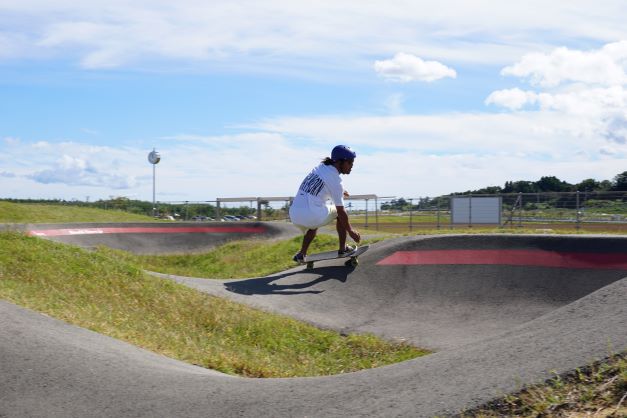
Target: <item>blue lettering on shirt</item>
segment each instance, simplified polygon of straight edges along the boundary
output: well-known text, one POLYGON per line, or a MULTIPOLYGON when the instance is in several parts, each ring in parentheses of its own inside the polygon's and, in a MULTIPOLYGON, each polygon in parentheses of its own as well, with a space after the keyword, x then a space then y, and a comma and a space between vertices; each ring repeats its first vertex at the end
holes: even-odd
POLYGON ((314 173, 310 173, 304 180, 301 185, 299 189, 301 191, 315 196, 319 196, 318 195, 324 186, 324 182, 318 175, 314 173))

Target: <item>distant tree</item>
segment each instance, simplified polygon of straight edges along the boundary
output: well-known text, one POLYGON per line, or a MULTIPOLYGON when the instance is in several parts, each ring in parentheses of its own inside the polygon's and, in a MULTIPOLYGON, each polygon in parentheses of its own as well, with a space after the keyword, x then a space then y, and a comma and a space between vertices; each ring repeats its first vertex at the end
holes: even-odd
POLYGON ((408 205, 407 201, 403 198, 402 197, 397 200, 395 209, 402 210, 408 205))
POLYGON ((575 190, 583 192, 588 192, 597 191, 601 189, 601 183, 593 179, 586 179, 576 184, 574 187, 575 190))
POLYGON ((572 189, 572 185, 564 181, 559 180, 556 176, 545 176, 540 178, 540 180, 535 183, 538 191, 543 192, 564 192, 568 191, 572 189))
POLYGON ((420 197, 417 204, 413 205, 412 209, 427 208, 431 206, 433 206, 433 201, 431 198, 427 197, 420 197))
POLYGON ((502 193, 503 189, 499 186, 489 186, 487 187, 475 190, 469 190, 461 194, 469 195, 467 194, 497 194, 502 193))
POLYGON ((497 194, 502 192, 502 188, 499 186, 490 186, 480 190, 481 193, 488 194, 497 194))
POLYGON ((265 215, 270 217, 271 216, 275 213, 275 209, 270 206, 270 202, 268 201, 263 200, 259 202, 264 208, 264 213, 265 215))
POLYGON ((128 197, 121 196, 110 199, 110 203, 113 208, 119 210, 127 210, 130 202, 130 200, 128 197))
POLYGON ((604 180, 599 183, 599 187, 600 187, 599 191, 608 191, 612 189, 613 185, 611 181, 607 180, 604 180))
POLYGON ((505 183, 505 187, 502 189, 502 193, 533 193, 538 192, 537 187, 535 182, 525 181, 517 181, 515 182, 509 181, 505 183))
POLYGON ((381 210, 391 210, 404 211, 412 209, 418 209, 418 204, 412 204, 404 198, 400 197, 402 198, 394 199, 386 203, 381 204, 381 210))
POLYGON ((625 172, 619 174, 614 177, 612 185, 611 190, 616 191, 627 191, 627 171, 623 171, 625 172))

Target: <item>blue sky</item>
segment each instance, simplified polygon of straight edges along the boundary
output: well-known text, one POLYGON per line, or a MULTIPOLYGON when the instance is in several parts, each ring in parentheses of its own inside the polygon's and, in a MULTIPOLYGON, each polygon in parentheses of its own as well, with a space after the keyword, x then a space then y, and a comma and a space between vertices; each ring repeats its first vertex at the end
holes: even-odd
POLYGON ((348 144, 359 153, 353 173, 344 180, 350 193, 411 197, 430 196, 552 175, 574 183, 587 178, 610 179, 627 168, 627 16, 621 1, 531 1, 516 5, 493 1, 387 2, 339 1, 301 2, 275 1, 92 1, 82 4, 58 0, 0 1, 0 197, 27 198, 94 199, 121 196, 146 200, 152 199, 152 169, 145 156, 155 146, 163 157, 157 168, 159 201, 210 200, 219 197, 292 195, 307 172, 338 143, 348 144))

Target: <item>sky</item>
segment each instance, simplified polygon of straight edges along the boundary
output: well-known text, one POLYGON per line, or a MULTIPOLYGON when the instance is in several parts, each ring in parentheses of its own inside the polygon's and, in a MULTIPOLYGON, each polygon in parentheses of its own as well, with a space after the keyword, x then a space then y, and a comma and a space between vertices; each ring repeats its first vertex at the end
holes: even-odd
POLYGON ((574 184, 586 179, 609 180, 627 169, 627 9, 621 1, 464 1, 442 0, 435 2, 400 0, 373 1, 201 0, 72 1, 66 0, 0 0, 0 198, 94 200, 121 197, 152 201, 153 169, 156 174, 156 198, 160 201, 209 201, 219 197, 292 196, 307 173, 341 143, 358 152, 353 171, 342 179, 348 193, 411 198, 434 196, 552 175, 574 184), (162 159, 154 168, 146 158, 156 148, 162 159))

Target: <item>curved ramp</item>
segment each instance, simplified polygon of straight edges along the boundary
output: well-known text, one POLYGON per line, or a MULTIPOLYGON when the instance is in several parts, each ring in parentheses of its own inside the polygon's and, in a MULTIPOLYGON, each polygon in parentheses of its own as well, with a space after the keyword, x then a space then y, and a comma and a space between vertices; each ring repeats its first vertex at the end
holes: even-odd
POLYGON ((522 383, 534 383, 608 355, 609 351, 627 349, 627 293, 627 238, 498 236, 453 236, 447 237, 401 239, 373 246, 361 259, 361 266, 354 271, 330 262, 309 273, 300 268, 271 277, 229 282, 183 278, 171 278, 209 291, 341 329, 371 330, 440 349, 435 354, 382 368, 330 377, 256 380, 225 376, 149 353, 113 339, 96 334, 0 301, 0 412, 0 416, 178 416, 193 417, 216 416, 399 416, 426 417, 455 413, 518 389, 522 383), (484 251, 482 265, 472 260, 462 265, 464 250, 484 251), (521 254, 536 254, 524 264, 511 265, 521 254), (443 250, 456 257, 442 260, 443 250))
POLYGON ((337 261, 322 263, 311 271, 297 269, 264 278, 234 281, 226 283, 199 279, 177 278, 181 282, 215 294, 293 316, 320 326, 351 332, 370 332, 392 338, 406 339, 417 345, 438 351, 487 338, 539 317, 627 276, 627 238, 494 235, 404 238, 380 243, 360 257, 360 266, 352 272, 337 261))
POLYGON ((205 251, 232 240, 245 239, 273 239, 286 238, 298 235, 300 231, 290 223, 270 222, 226 222, 204 223, 91 223, 69 224, 33 224, 20 226, 31 235, 88 248, 102 245, 139 254, 166 254, 200 252, 205 251))

